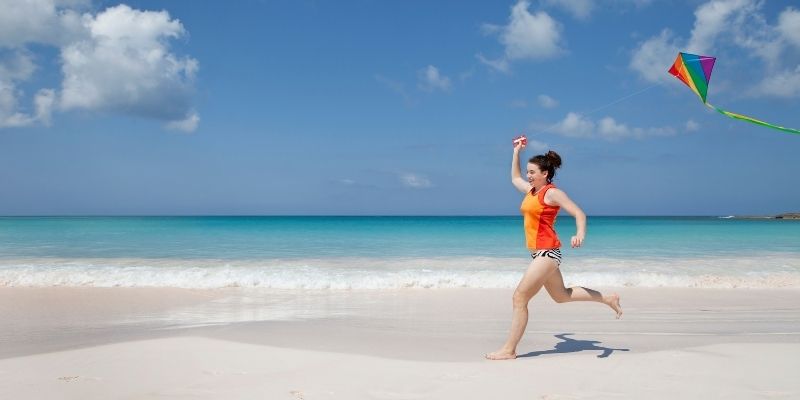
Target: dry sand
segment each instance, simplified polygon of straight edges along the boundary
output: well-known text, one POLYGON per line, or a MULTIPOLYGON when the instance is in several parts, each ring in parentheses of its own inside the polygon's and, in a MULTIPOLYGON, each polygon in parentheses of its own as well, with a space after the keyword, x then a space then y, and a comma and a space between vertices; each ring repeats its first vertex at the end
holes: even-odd
POLYGON ((481 354, 494 350, 504 341, 510 321, 510 290, 415 290, 347 292, 257 291, 240 289, 206 290, 95 288, 0 288, 0 399, 439 399, 536 398, 540 399, 623 398, 800 398, 800 290, 618 289, 626 315, 616 321, 611 310, 594 303, 555 304, 542 291, 531 304, 531 320, 518 352, 522 357, 512 361, 486 361, 481 354))

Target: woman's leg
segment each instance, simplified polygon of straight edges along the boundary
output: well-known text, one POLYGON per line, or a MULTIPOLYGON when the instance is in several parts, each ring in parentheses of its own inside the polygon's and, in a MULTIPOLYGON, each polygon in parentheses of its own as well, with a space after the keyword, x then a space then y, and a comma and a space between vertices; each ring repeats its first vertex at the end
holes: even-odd
POLYGON ((509 336, 506 342, 498 351, 486 354, 485 357, 492 360, 499 360, 512 359, 516 358, 516 348, 524 333, 528 320, 528 303, 533 296, 539 291, 552 273, 559 268, 555 260, 545 257, 536 257, 531 263, 521 280, 513 295, 513 310, 512 323, 509 336))
POLYGON ((605 296, 599 292, 588 288, 580 287, 575 287, 565 288, 563 278, 560 270, 556 270, 553 274, 549 275, 544 285, 547 291, 556 303, 561 303, 575 301, 593 301, 605 304, 612 308, 616 313, 616 318, 619 319, 622 315, 622 310, 620 304, 619 297, 616 293, 605 296))

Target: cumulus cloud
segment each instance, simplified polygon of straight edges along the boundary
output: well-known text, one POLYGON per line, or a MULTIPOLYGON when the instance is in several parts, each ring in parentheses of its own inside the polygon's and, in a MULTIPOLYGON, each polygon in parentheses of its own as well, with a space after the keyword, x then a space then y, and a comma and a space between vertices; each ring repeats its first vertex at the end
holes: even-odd
POLYGON ((52 89, 40 89, 37 93, 34 99, 35 111, 35 120, 45 125, 50 125, 52 110, 56 101, 56 92, 52 89))
POLYGON ((36 69, 31 53, 23 49, 16 49, 11 51, 0 51, 0 128, 7 127, 22 127, 32 125, 36 123, 49 124, 54 96, 53 90, 40 90, 34 98, 35 113, 31 114, 20 110, 19 98, 22 93, 17 87, 17 83, 27 81, 36 69))
MULTIPOLYGON (((18 57, 10 59, 0 57, 0 84, 3 98, 0 112, 1 126, 24 126, 36 123, 49 124, 53 110, 68 111, 77 109, 137 116, 163 121, 166 128, 190 131, 197 129, 199 117, 191 104, 198 61, 190 57, 180 57, 171 52, 169 42, 187 33, 178 19, 172 19, 166 11, 141 11, 122 4, 96 13, 80 11, 88 7, 89 2, 81 0, 36 0, 4 5, 3 10, 11 10, 0 15, 0 49, 5 48, 18 52, 18 57), (33 98, 34 113, 28 115, 20 111, 19 101, 23 94, 14 88, 17 83, 29 80, 36 66, 26 49, 31 44, 59 47, 63 77, 60 89, 44 88, 37 91, 33 98)), ((0 7, 7 1, 0 0, 0 7)))
POLYGON ((528 10, 530 6, 530 2, 526 0, 520 0, 512 8, 508 24, 504 26, 498 26, 484 23, 482 29, 485 34, 498 34, 500 43, 504 46, 504 56, 496 60, 491 60, 479 54, 478 59, 491 67, 503 72, 507 72, 509 62, 519 60, 541 60, 555 57, 563 53, 562 42, 561 25, 547 13, 543 11, 532 13, 528 10))
POLYGON ((508 60, 504 58, 494 60, 486 58, 486 57, 479 53, 476 56, 477 59, 488 66, 496 70, 507 74, 510 70, 510 66, 508 60))
POLYGON ((199 63, 191 57, 180 58, 169 52, 167 39, 181 37, 185 32, 181 23, 171 18, 166 11, 155 12, 134 10, 124 4, 108 9, 98 15, 84 19, 84 24, 91 34, 88 39, 72 43, 62 49, 64 79, 60 102, 62 110, 79 109, 110 111, 153 118, 176 124, 184 128, 196 128, 197 118, 193 117, 190 103, 194 78, 199 63))
POLYGON ((613 141, 628 138, 632 138, 643 139, 647 137, 660 136, 671 136, 677 133, 675 129, 670 127, 651 127, 647 128, 631 127, 623 123, 619 123, 611 117, 603 117, 598 124, 598 135, 604 139, 613 141))
MULTIPOLYGON (((696 7, 694 24, 688 39, 682 39, 667 29, 662 30, 659 35, 643 40, 631 53, 630 68, 638 73, 645 80, 651 82, 677 84, 664 70, 674 61, 678 50, 699 54, 714 54, 724 50, 746 51, 748 55, 755 55, 757 59, 747 63, 746 72, 750 77, 756 74, 763 76, 762 80, 752 79, 758 83, 750 84, 748 80, 738 82, 739 92, 757 96, 790 97, 800 95, 800 80, 791 57, 787 57, 786 51, 789 45, 800 45, 800 13, 790 6, 781 12, 776 25, 770 25, 761 11, 765 3, 757 0, 710 0, 696 7)), ((715 87, 720 88, 719 77, 715 87)))
POLYGON ((543 142, 528 138, 526 147, 531 150, 537 152, 544 152, 544 151, 549 149, 551 147, 550 146, 543 142))
POLYGON ((505 28, 500 40, 505 47, 505 53, 508 59, 512 60, 525 59, 544 59, 554 57, 562 52, 560 45, 561 39, 560 24, 545 12, 540 12, 532 14, 527 10, 530 5, 529 1, 521 0, 513 7, 509 23, 505 28))
POLYGON ((14 49, 6 51, 0 50, 0 80, 9 81, 24 81, 31 77, 36 68, 32 53, 24 49, 14 49))
POLYGON ((16 96, 16 92, 15 87, 7 82, 0 81, 0 127, 16 127, 29 125, 32 121, 32 118, 28 115, 17 111, 18 107, 18 102, 16 96))
POLYGON ((789 69, 767 76, 753 89, 752 94, 757 95, 765 95, 777 97, 795 97, 800 96, 800 65, 793 70, 789 69))
POLYGON ((537 97, 537 101, 540 106, 544 108, 548 108, 549 109, 557 107, 559 103, 558 102, 557 100, 545 94, 541 94, 537 97))
POLYGON ((449 91, 451 86, 451 82, 449 78, 441 74, 437 68, 429 64, 427 67, 419 71, 419 87, 423 90, 432 92, 436 90, 449 91))
POLYGON ((783 37, 790 43, 796 46, 800 47, 800 11, 790 7, 785 10, 780 14, 778 28, 783 37))
POLYGON ((600 120, 598 126, 598 132, 602 135, 607 138, 618 138, 625 137, 630 135, 631 129, 627 125, 618 123, 611 117, 605 117, 600 120))
POLYGON ((165 125, 168 129, 181 131, 186 132, 191 132, 195 131, 198 126, 200 119, 196 112, 192 111, 183 119, 169 122, 165 125))
POLYGON ((591 14, 594 8, 594 4, 593 0, 546 0, 545 3, 563 9, 578 19, 587 19, 591 14))
POLYGON ((611 141, 633 138, 640 139, 657 136, 671 136, 678 133, 673 127, 650 127, 646 128, 638 127, 631 127, 624 123, 619 122, 611 117, 605 117, 596 122, 582 115, 573 112, 569 112, 564 119, 555 124, 547 130, 557 133, 563 136, 575 138, 599 138, 611 141))
POLYGON ((667 82, 671 77, 665 73, 666 68, 672 64, 677 54, 680 50, 680 46, 673 37, 672 32, 668 29, 663 29, 659 35, 648 39, 641 43, 633 52, 630 64, 630 68, 636 71, 646 80, 652 82, 667 82))
POLYGON ((687 47, 689 52, 700 54, 706 53, 712 48, 717 37, 722 33, 731 29, 737 24, 741 24, 741 19, 746 15, 753 15, 756 7, 756 2, 753 0, 714 0, 701 5, 695 11, 695 21, 687 47))
POLYGON ((420 189, 429 188, 433 186, 429 179, 421 175, 410 173, 407 173, 400 175, 400 181, 403 186, 416 189, 420 189))
POLYGON ((685 128, 687 132, 691 132, 698 131, 700 127, 700 125, 696 122, 695 121, 690 119, 686 123, 685 128))
POLYGON ((714 0, 699 6, 695 13, 695 23, 687 47, 688 51, 700 54, 709 52, 721 45, 739 47, 746 49, 758 56, 771 66, 778 64, 784 45, 777 28, 769 25, 760 10, 763 6, 763 2, 756 0, 714 0))
POLYGON ((79 10, 89 5, 91 0, 31 0, 27 1, 9 0, 0 0, 0 7, 3 11, 0 15, 0 47, 18 47, 30 43, 38 43, 58 46, 85 34, 81 24, 81 15, 79 10))
POLYGON ((592 137, 595 126, 594 122, 577 113, 569 112, 564 119, 556 124, 551 130, 567 137, 592 137))

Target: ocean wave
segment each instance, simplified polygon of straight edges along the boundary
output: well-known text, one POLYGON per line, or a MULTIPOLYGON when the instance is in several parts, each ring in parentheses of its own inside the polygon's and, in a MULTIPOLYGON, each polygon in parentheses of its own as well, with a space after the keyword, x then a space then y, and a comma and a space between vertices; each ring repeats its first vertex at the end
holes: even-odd
MULTIPOLYGON (((350 260, 346 261, 296 260, 291 262, 276 260, 248 261, 192 260, 122 260, 114 259, 74 260, 64 259, 0 260, 0 286, 15 287, 166 287, 208 289, 232 287, 275 289, 354 290, 474 288, 512 288, 516 286, 526 267, 526 262, 515 259, 486 259, 458 259, 350 260)), ((773 259, 766 268, 763 259, 737 260, 714 260, 715 265, 697 267, 697 260, 626 261, 600 260, 574 260, 568 268, 561 267, 567 286, 628 287, 733 288, 800 288, 800 264, 794 259, 773 259)))

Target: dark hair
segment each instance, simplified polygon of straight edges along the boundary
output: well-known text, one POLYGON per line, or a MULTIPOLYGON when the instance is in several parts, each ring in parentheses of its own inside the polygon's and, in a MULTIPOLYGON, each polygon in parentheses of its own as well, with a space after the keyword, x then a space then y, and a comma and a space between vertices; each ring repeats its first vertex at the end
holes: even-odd
POLYGON ((554 178, 556 173, 556 169, 561 167, 562 162, 561 158, 555 151, 550 150, 546 154, 534 156, 528 162, 534 164, 542 171, 548 171, 547 180, 549 184, 554 178))

